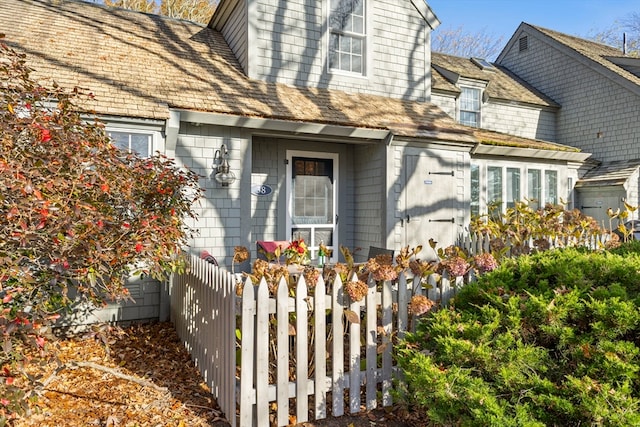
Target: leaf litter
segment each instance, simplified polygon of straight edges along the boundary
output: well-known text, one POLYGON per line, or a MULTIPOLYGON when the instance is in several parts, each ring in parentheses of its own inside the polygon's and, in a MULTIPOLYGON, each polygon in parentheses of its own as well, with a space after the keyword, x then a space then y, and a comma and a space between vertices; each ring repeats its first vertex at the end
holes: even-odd
POLYGON ((176 426, 181 427, 228 426, 228 423, 170 323, 153 323, 149 324, 138 324, 123 328, 102 325, 93 327, 91 333, 75 337, 54 339, 48 343, 49 357, 46 364, 28 363, 25 368, 25 376, 18 380, 25 389, 35 388, 39 398, 30 401, 30 414, 15 421, 15 427, 102 426, 107 427, 176 426), (27 380, 28 376, 40 379, 34 383, 27 380))

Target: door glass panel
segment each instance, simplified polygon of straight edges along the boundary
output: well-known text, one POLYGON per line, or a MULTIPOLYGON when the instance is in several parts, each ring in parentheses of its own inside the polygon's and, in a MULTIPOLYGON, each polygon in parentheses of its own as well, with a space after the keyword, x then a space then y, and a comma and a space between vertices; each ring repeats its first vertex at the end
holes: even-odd
POLYGON ((311 258, 315 259, 319 245, 323 244, 331 250, 334 243, 335 211, 334 201, 335 199, 334 160, 329 158, 316 158, 292 157, 291 198, 292 202, 291 211, 291 240, 303 238, 310 251, 311 258))

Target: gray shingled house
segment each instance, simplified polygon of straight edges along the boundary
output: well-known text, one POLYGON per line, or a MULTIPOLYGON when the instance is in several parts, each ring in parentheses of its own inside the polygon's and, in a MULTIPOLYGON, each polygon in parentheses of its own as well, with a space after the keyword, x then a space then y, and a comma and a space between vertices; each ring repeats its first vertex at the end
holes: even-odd
POLYGON ((572 208, 572 190, 579 177, 584 173, 586 154, 558 145, 555 150, 548 150, 549 143, 543 143, 544 149, 535 151, 536 146, 529 140, 555 141, 557 116, 560 106, 554 101, 505 68, 480 58, 464 58, 433 52, 432 57, 432 102, 457 121, 471 127, 494 131, 486 136, 480 131, 475 132, 476 137, 483 143, 471 152, 470 167, 471 183, 470 208, 472 215, 486 214, 489 206, 497 206, 502 211, 520 201, 527 200, 530 206, 537 207, 548 203, 557 204, 564 200, 572 208), (528 139, 524 149, 513 144, 513 135, 528 139))
POLYGON ((629 56, 619 49, 528 24, 523 22, 517 29, 497 59, 496 64, 509 70, 552 99, 560 106, 556 114, 556 135, 551 140, 589 152, 598 164, 576 182, 575 205, 587 214, 604 222, 608 226, 607 208, 624 208, 622 201, 626 200, 633 205, 640 204, 639 186, 640 145, 640 58, 629 56))
MULTIPOLYGON (((116 143, 144 154, 160 151, 200 174, 206 195, 198 209, 199 236, 191 242, 190 252, 210 251, 222 265, 230 266, 234 245, 250 247, 255 258, 256 241, 290 240, 302 236, 310 245, 313 257, 320 242, 332 247, 365 248, 358 255, 363 260, 369 246, 395 248, 424 244, 432 237, 444 246, 452 243, 468 224, 473 200, 472 187, 484 194, 498 190, 497 174, 488 178, 475 171, 472 159, 504 168, 505 172, 535 163, 541 169, 557 170, 557 180, 549 182, 555 195, 566 195, 588 153, 542 140, 548 133, 514 136, 459 124, 433 102, 430 33, 440 22, 423 0, 384 0, 294 2, 221 0, 208 26, 76 1, 3 0, 0 4, 0 31, 10 45, 26 54, 35 77, 47 85, 55 82, 66 87, 79 86, 91 90, 96 98, 80 106, 86 114, 102 118, 116 143), (230 170, 219 182, 222 159, 228 160, 230 170)), ((163 316, 158 310, 159 293, 143 283, 135 293, 138 305, 114 308, 112 320, 163 316)), ((544 112, 558 107, 539 95, 536 107, 544 112)), ((447 88, 454 92, 457 86, 449 82, 436 95, 444 100, 447 88)), ((500 182, 499 190, 508 200, 509 189, 500 182)))

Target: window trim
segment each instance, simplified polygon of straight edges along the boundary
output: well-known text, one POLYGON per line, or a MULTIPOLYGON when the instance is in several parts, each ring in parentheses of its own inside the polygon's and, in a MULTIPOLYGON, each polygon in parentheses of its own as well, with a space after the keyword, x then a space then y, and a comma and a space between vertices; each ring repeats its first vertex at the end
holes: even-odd
POLYGON ((457 102, 458 106, 458 122, 463 125, 472 127, 481 128, 482 126, 482 109, 483 89, 472 85, 468 85, 464 84, 459 86, 461 92, 457 102), (473 91, 477 92, 478 96, 477 102, 478 106, 476 111, 468 109, 463 109, 463 95, 466 89, 468 91, 473 91), (471 113, 476 115, 476 123, 475 125, 463 122, 462 119, 462 113, 471 113))
POLYGON ((161 151, 160 142, 161 142, 160 133, 156 130, 145 128, 129 126, 122 126, 114 125, 107 123, 105 129, 106 133, 110 136, 111 132, 115 132, 142 135, 149 135, 151 138, 149 150, 149 156, 151 156, 157 152, 161 151))
POLYGON ((331 6, 331 0, 327 1, 327 12, 325 23, 327 29, 326 32, 326 63, 327 71, 332 74, 342 75, 352 77, 363 78, 368 76, 370 67, 370 59, 369 44, 370 33, 369 28, 371 20, 369 15, 368 0, 362 0, 363 4, 363 33, 357 33, 349 31, 344 31, 334 30, 331 26, 331 17, 332 13, 331 6), (331 67, 331 40, 333 34, 355 38, 362 40, 361 71, 352 71, 331 67))
MULTIPOLYGON (((479 216, 489 215, 493 213, 489 209, 491 190, 489 184, 489 172, 490 168, 500 169, 501 190, 500 195, 500 213, 504 213, 509 208, 508 191, 510 171, 519 170, 519 182, 518 189, 520 197, 517 201, 514 199, 513 204, 518 201, 526 203, 534 209, 542 208, 546 205, 549 192, 547 186, 547 177, 550 173, 555 174, 555 188, 556 204, 560 203, 560 193, 565 190, 561 187, 562 173, 558 168, 550 167, 546 167, 542 164, 530 167, 524 164, 511 164, 507 162, 497 162, 493 163, 481 160, 479 161, 472 161, 470 168, 471 175, 473 167, 477 167, 479 177, 478 184, 478 208, 479 216), (531 182, 528 175, 532 171, 536 171, 539 173, 540 199, 535 202, 531 202, 531 182)), ((471 207, 474 202, 473 198, 473 189, 474 181, 470 177, 470 200, 469 211, 470 215, 472 211, 471 207)))

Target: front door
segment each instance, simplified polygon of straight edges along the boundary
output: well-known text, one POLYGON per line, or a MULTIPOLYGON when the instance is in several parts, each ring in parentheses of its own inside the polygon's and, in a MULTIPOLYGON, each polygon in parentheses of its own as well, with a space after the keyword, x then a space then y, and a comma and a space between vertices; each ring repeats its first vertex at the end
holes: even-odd
POLYGON ((304 239, 310 251, 311 258, 316 260, 319 247, 321 243, 333 252, 333 259, 336 259, 338 245, 337 236, 338 208, 337 204, 338 172, 338 154, 329 153, 294 151, 287 151, 287 198, 288 202, 287 217, 287 227, 290 240, 304 239))
POLYGON ((424 259, 432 258, 436 255, 430 251, 429 238, 438 242, 437 247, 442 248, 454 244, 458 227, 456 223, 456 209, 458 205, 455 170, 456 163, 454 156, 431 156, 424 154, 419 155, 406 155, 405 159, 406 183, 403 196, 405 207, 403 222, 405 239, 405 246, 415 247, 419 245, 423 245, 423 253, 419 256, 424 259))

